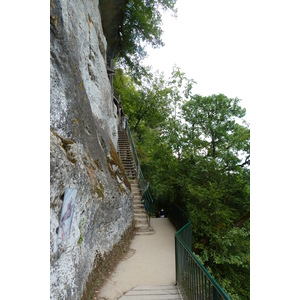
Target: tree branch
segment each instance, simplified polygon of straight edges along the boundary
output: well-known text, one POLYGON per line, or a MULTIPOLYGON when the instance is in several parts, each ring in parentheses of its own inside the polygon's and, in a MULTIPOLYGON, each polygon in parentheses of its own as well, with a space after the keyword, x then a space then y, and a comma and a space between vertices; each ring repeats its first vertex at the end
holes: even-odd
POLYGON ((238 166, 242 167, 246 165, 250 165, 250 153, 246 158, 244 162, 242 164, 238 165, 238 166))
POLYGON ((240 218, 236 223, 236 225, 235 223, 236 227, 241 228, 244 223, 248 220, 250 219, 250 211, 248 212, 241 217, 240 218))

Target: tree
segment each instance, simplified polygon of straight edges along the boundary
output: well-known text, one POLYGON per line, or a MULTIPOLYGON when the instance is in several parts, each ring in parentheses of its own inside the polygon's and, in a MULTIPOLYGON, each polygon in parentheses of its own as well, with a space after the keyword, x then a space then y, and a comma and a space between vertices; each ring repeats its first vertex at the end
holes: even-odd
POLYGON ((229 170, 232 170, 242 164, 241 157, 246 154, 246 158, 242 165, 250 165, 250 158, 249 154, 250 148, 250 131, 248 127, 238 123, 237 120, 245 116, 246 110, 240 107, 238 98, 229 98, 222 94, 205 97, 198 95, 194 95, 191 100, 184 104, 182 108, 185 120, 188 124, 186 127, 187 140, 186 138, 187 146, 193 148, 193 152, 210 157, 218 162, 229 170))
POLYGON ((149 69, 140 79, 140 81, 136 81, 119 69, 116 74, 114 82, 114 87, 116 91, 121 97, 124 109, 129 116, 130 129, 137 134, 140 140, 146 127, 153 128, 161 128, 168 117, 171 111, 169 94, 171 93, 162 74, 158 72, 152 74, 149 69))
POLYGON ((139 77, 144 74, 145 70, 140 63, 146 56, 145 45, 149 44, 154 48, 165 45, 164 44, 161 38, 163 32, 161 28, 162 22, 162 16, 161 12, 169 10, 176 14, 175 4, 177 0, 129 0, 125 10, 125 18, 123 24, 120 29, 121 40, 119 53, 118 54, 118 59, 121 64, 129 67, 129 69, 134 75, 139 77))
POLYGON ((249 299, 249 266, 250 250, 249 246, 250 228, 249 222, 250 214, 250 181, 248 165, 250 164, 250 130, 246 124, 241 125, 245 110, 239 106, 239 98, 231 99, 222 94, 205 97, 196 94, 186 103, 182 107, 182 114, 186 123, 184 132, 183 151, 183 166, 189 170, 182 179, 183 194, 186 202, 186 207, 193 224, 194 236, 194 250, 199 256, 204 264, 220 284, 228 293, 232 299, 249 299))

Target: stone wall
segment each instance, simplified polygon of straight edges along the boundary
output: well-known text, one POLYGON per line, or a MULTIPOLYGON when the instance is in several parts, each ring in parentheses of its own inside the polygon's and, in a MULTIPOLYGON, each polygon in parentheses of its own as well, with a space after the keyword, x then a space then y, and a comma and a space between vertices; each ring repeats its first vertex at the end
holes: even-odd
POLYGON ((112 251, 113 247, 119 243, 122 236, 132 229, 133 215, 133 202, 129 183, 117 153, 117 131, 118 123, 117 112, 111 98, 111 88, 106 69, 106 52, 107 44, 102 28, 98 4, 96 0, 83 1, 77 0, 50 0, 51 40, 51 52, 50 77, 51 81, 50 102, 50 210, 50 249, 51 273, 50 277, 51 299, 80 299, 86 288, 86 283, 95 266, 95 262, 112 251), (58 237, 63 200, 66 188, 77 188, 77 194, 70 236, 67 240, 59 244, 58 237))

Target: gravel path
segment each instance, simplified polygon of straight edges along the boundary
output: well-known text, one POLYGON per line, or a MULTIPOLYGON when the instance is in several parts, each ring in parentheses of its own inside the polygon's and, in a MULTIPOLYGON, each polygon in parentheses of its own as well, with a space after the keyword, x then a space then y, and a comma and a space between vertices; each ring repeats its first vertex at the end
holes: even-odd
POLYGON ((131 244, 127 255, 124 260, 119 263, 116 269, 108 279, 98 294, 97 299, 100 300, 116 300, 118 299, 127 292, 135 287, 143 285, 151 286, 156 285, 175 285, 175 245, 174 236, 176 231, 174 227, 167 218, 151 218, 151 226, 155 233, 151 235, 136 235, 131 244))

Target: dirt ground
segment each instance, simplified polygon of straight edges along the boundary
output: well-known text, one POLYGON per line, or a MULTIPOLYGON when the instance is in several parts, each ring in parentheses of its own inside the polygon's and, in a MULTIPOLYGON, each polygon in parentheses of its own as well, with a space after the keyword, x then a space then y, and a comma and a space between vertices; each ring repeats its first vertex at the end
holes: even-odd
POLYGON ((99 292, 96 300, 117 300, 124 294, 133 288, 139 285, 175 285, 175 243, 174 236, 176 231, 174 227, 167 218, 152 218, 150 224, 154 231, 154 234, 150 235, 136 235, 133 239, 126 257, 119 263, 116 269, 107 280, 99 292))

